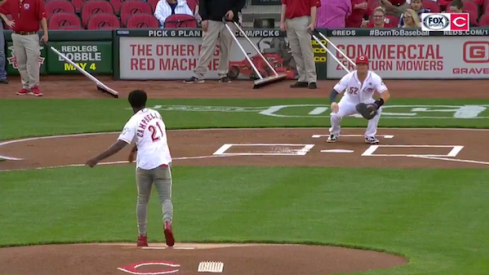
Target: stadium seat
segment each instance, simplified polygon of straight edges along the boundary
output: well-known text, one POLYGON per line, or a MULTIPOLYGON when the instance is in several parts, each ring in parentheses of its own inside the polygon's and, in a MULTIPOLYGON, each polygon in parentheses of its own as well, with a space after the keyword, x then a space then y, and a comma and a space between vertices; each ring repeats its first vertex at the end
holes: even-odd
POLYGON ((120 14, 121 6, 124 2, 131 1, 142 1, 140 0, 110 0, 110 2, 112 5, 114 9, 116 15, 118 15, 120 14))
POLYGON ((105 1, 93 0, 91 0, 84 3, 82 8, 81 15, 83 26, 87 26, 89 18, 93 15, 99 13, 103 13, 114 14, 114 10, 112 6, 109 2, 105 1))
POLYGON ((126 23, 126 27, 129 28, 160 28, 158 20, 152 15, 150 14, 145 14, 139 13, 141 14, 135 14, 129 17, 126 23))
POLYGON ((489 12, 489 5, 487 5, 486 10, 485 8, 484 12, 487 13, 489 12))
POLYGON ((120 15, 122 26, 123 27, 125 27, 125 25, 129 17, 135 14, 141 13, 146 14, 153 14, 153 10, 150 4, 146 2, 138 1, 127 1, 123 3, 122 4, 120 10, 120 15))
POLYGON ((181 14, 175 14, 170 16, 166 19, 166 20, 164 24, 164 28, 197 28, 197 21, 193 16, 181 14))
POLYGON ((369 0, 368 3, 367 10, 365 14, 367 16, 369 16, 373 14, 374 9, 380 6, 380 1, 378 0, 369 0))
POLYGON ((482 6, 484 11, 488 9, 487 8, 489 5, 489 0, 484 0, 483 5, 482 6))
POLYGON ((75 13, 75 8, 72 3, 66 0, 51 0, 45 4, 45 10, 46 18, 50 18, 53 14, 62 12, 65 13, 75 13))
POLYGON ((158 3, 160 0, 150 0, 146 1, 151 5, 153 11, 157 10, 156 9, 156 7, 158 3))
POLYGON ((485 27, 489 26, 489 13, 486 13, 482 15, 479 20, 479 27, 485 27))
POLYGON ((399 24, 399 20, 400 18, 394 15, 390 14, 386 14, 385 21, 385 23, 390 24, 392 26, 397 28, 398 24, 399 24))
POLYGON ((424 0, 422 3, 423 8, 429 9, 431 13, 440 13, 441 9, 439 5, 435 2, 430 0, 424 0))
POLYGON ((90 30, 110 30, 120 28, 120 23, 118 18, 112 13, 96 13, 89 17, 87 29, 90 30))
POLYGON ((81 13, 82 7, 85 2, 90 1, 88 0, 71 0, 72 3, 75 8, 75 12, 77 13, 81 13))
POLYGON ((82 28, 82 27, 79 15, 78 17, 75 13, 54 13, 48 20, 48 29, 52 30, 56 30, 68 27, 77 27, 82 28))
POLYGON ((478 25, 479 11, 479 7, 475 2, 468 0, 463 1, 464 4, 463 11, 464 12, 466 12, 470 14, 470 23, 474 25, 478 25))
POLYGON ((187 4, 192 12, 194 15, 195 13, 195 11, 198 4, 198 0, 187 0, 187 4))

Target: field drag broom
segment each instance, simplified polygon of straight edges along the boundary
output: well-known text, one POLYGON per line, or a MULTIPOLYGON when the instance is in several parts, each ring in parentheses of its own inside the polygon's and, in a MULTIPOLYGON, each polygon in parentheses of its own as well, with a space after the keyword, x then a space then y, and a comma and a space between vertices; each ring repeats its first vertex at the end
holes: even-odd
POLYGON ((340 66, 348 73, 350 73, 350 72, 346 66, 327 48, 315 34, 317 33, 322 38, 338 52, 350 63, 356 68, 356 64, 344 53, 340 50, 325 36, 320 32, 316 30, 315 30, 309 33, 313 36, 313 38, 340 66))
POLYGON ((253 89, 257 89, 264 86, 274 83, 282 81, 286 79, 286 74, 278 74, 275 69, 262 54, 261 52, 254 44, 239 25, 239 24, 233 21, 230 21, 223 18, 223 22, 236 43, 252 67, 259 79, 255 80, 254 83, 253 89), (258 54, 272 71, 275 74, 272 76, 268 76, 264 78, 250 58, 247 53, 244 49, 231 28, 226 22, 233 22, 236 27, 252 46, 258 54))
POLYGON ((97 88, 97 90, 107 93, 115 98, 118 98, 118 92, 110 88, 104 84, 96 78, 84 70, 74 62, 62 53, 60 52, 55 48, 49 45, 49 43, 43 43, 45 44, 55 53, 60 57, 73 66, 81 73, 91 80, 96 84, 97 88))

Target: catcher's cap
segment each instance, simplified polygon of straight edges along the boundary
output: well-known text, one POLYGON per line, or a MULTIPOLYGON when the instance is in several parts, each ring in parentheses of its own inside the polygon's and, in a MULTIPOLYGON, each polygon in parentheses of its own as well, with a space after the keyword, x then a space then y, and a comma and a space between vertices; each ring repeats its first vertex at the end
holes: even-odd
POLYGON ((368 64, 368 57, 365 55, 363 55, 356 58, 356 64, 368 64))

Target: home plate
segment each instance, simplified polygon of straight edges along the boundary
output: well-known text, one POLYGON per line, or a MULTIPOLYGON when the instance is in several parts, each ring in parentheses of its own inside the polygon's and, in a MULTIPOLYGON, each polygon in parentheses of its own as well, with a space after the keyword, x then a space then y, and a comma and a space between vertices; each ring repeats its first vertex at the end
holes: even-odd
POLYGON ((322 153, 351 153, 355 152, 353 150, 341 149, 330 149, 328 150, 321 150, 322 153))

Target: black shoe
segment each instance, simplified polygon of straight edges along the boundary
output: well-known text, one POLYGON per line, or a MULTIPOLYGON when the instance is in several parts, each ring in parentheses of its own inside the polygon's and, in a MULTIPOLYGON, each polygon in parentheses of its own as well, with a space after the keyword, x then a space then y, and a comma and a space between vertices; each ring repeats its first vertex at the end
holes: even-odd
POLYGON ((229 77, 225 76, 221 78, 220 78, 219 82, 224 83, 231 83, 231 79, 229 77))
POLYGON ((306 82, 298 82, 300 81, 297 82, 294 84, 289 87, 291 88, 306 88, 308 87, 308 83, 306 82))
POLYGON ((308 84, 308 88, 311 89, 317 89, 317 85, 316 82, 312 82, 308 84))
POLYGON ((9 83, 7 79, 3 79, 5 80, 0 80, 0 84, 8 84, 9 83))
POLYGON ((200 79, 194 76, 192 76, 192 77, 183 81, 183 82, 188 84, 189 83, 204 83, 204 80, 202 79, 200 79))

